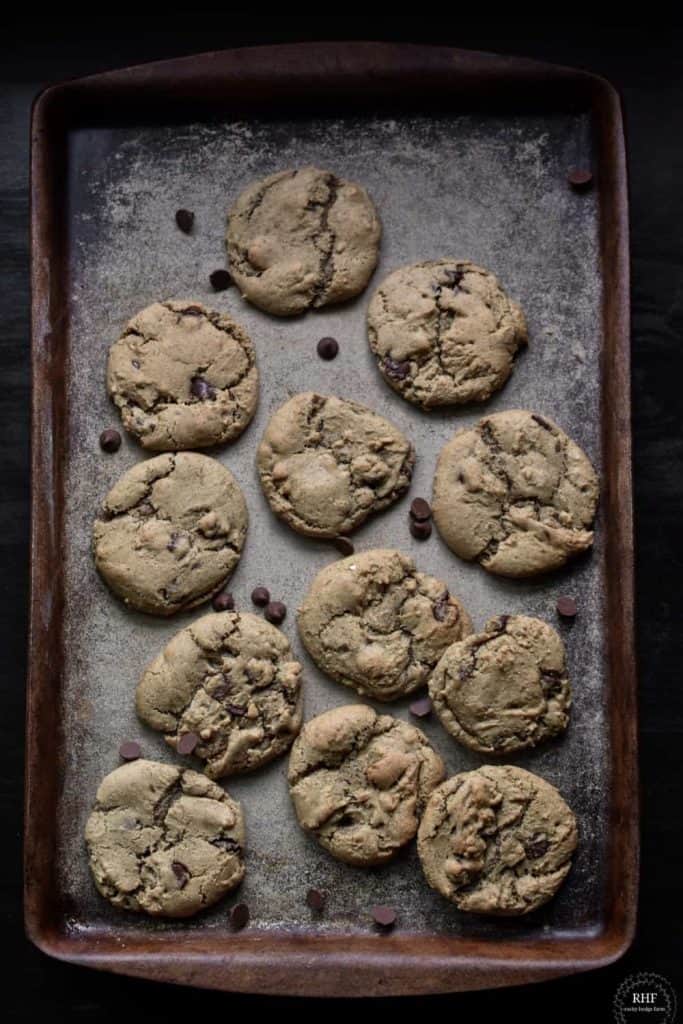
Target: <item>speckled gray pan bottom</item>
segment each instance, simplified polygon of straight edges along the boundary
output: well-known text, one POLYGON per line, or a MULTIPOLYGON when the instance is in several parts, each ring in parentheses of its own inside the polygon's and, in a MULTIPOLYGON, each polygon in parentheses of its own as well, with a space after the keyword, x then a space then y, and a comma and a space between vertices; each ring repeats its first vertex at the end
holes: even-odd
MULTIPOLYGON (((576 439, 599 468, 600 277, 595 194, 576 195, 566 185, 566 170, 586 154, 587 123, 580 117, 417 117, 80 131, 71 138, 69 178, 70 253, 70 425, 66 517, 67 545, 66 680, 61 711, 64 734, 57 878, 72 929, 160 930, 179 927, 116 912, 95 893, 81 836, 100 777, 117 766, 120 741, 139 739, 146 757, 174 761, 161 736, 145 729, 136 719, 133 696, 141 671, 175 632, 207 609, 163 621, 126 611, 99 580, 90 555, 91 523, 99 502, 121 473, 145 455, 129 438, 115 456, 100 453, 97 438, 103 427, 119 424, 104 387, 106 352, 132 314, 158 298, 192 298, 229 312, 246 327, 255 343, 263 386, 255 420, 236 443, 215 454, 234 473, 247 498, 251 521, 244 552, 231 584, 238 606, 250 610, 249 593, 263 583, 290 609, 283 627, 304 664, 305 718, 354 699, 350 691, 323 678, 304 651, 295 630, 295 610, 315 572, 338 555, 329 545, 300 538, 273 517, 261 493, 254 465, 256 444, 272 411, 297 391, 313 389, 366 403, 414 439, 418 455, 411 496, 429 496, 437 452, 456 427, 471 425, 482 413, 522 407, 548 414, 576 439), (247 183, 283 168, 312 162, 366 186, 380 211, 384 230, 380 264, 367 292, 350 304, 290 320, 274 319, 248 306, 234 288, 214 296, 207 278, 224 263, 225 210, 247 183), (484 406, 425 415, 393 393, 382 380, 366 343, 364 317, 373 286, 402 263, 444 257, 467 258, 492 269, 528 316, 530 341, 506 387, 484 406), (341 352, 332 364, 317 358, 314 344, 325 334, 338 338, 341 352), (178 232, 173 216, 179 206, 195 211, 195 228, 189 237, 178 232)), ((599 520, 595 550, 565 571, 533 583, 506 581, 458 560, 435 535, 424 544, 408 534, 408 496, 354 534, 355 547, 398 546, 414 556, 420 569, 442 578, 464 600, 478 630, 490 616, 505 612, 556 620, 555 601, 562 592, 575 596, 581 611, 573 627, 562 626, 576 699, 567 738, 513 761, 555 783, 577 814, 581 841, 573 870, 556 901, 527 919, 501 922, 464 916, 427 888, 413 846, 381 870, 357 870, 335 862, 297 827, 287 794, 286 758, 226 786, 244 805, 248 835, 247 878, 238 895, 251 907, 251 928, 292 927, 368 931, 368 904, 391 903, 404 929, 475 936, 527 937, 550 931, 583 936, 600 926, 609 783, 603 611, 604 523, 599 520), (309 886, 329 892, 327 913, 315 923, 304 901, 309 886)), ((456 744, 433 717, 422 725, 454 774, 483 762, 456 744)), ((225 929, 229 899, 181 928, 225 929)), ((409 720, 408 700, 391 710, 409 720)))

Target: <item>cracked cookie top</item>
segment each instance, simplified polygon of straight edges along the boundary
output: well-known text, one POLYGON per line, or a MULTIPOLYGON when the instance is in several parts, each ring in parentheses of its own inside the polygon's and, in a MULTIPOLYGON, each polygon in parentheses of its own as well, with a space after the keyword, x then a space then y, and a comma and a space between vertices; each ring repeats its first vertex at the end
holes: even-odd
POLYGON ((400 268, 387 277, 375 292, 368 309, 367 326, 370 345, 385 380, 407 400, 426 409, 485 400, 502 387, 512 371, 514 357, 518 349, 527 342, 526 322, 520 307, 508 298, 493 274, 469 261, 444 259, 419 263, 400 268))
POLYGON ((366 407, 351 401, 304 392, 295 396, 277 410, 268 423, 257 452, 257 464, 263 490, 274 512, 296 531, 311 537, 330 538, 350 533, 371 514, 380 511, 396 500, 409 487, 415 456, 413 446, 393 425, 366 407))
POLYGON ((434 667, 446 648, 471 633, 471 621, 461 602, 451 595, 443 581, 417 571, 412 559, 396 550, 378 549, 359 553, 331 564, 316 576, 299 611, 298 626, 304 644, 319 668, 334 679, 374 699, 388 701, 404 696, 425 685, 434 667))
POLYGON ((462 910, 483 914, 517 916, 535 910, 553 897, 570 870, 572 856, 577 844, 576 818, 557 790, 542 778, 515 766, 486 766, 474 771, 456 775, 438 787, 429 800, 418 831, 418 852, 428 884, 462 910))
POLYGON ((454 643, 446 650, 429 680, 429 690, 435 710, 445 728, 460 742, 479 753, 502 755, 532 747, 563 732, 568 724, 571 701, 571 689, 566 667, 564 646, 556 630, 541 620, 524 616, 502 616, 489 620, 483 632, 454 643))
POLYGON ((166 742, 175 750, 182 734, 195 733, 199 742, 192 753, 206 762, 206 773, 213 779, 254 770, 286 751, 300 729, 302 714, 300 686, 301 665, 294 659, 286 635, 266 621, 250 613, 226 612, 204 616, 176 634, 145 672, 137 688, 136 701, 138 716, 151 727, 165 733, 166 742))
POLYGON ((446 544, 458 555, 467 560, 476 560, 488 571, 508 577, 530 577, 562 566, 569 558, 590 548, 593 542, 592 526, 598 499, 598 478, 586 454, 550 419, 527 411, 511 410, 483 418, 472 428, 457 432, 439 454, 434 483, 433 510, 435 523, 446 544))
POLYGON ((349 299, 364 289, 376 265, 382 227, 372 201, 361 186, 338 178, 330 172, 312 166, 277 173, 253 184, 241 193, 228 214, 227 248, 231 273, 242 293, 251 303, 272 314, 287 316, 349 299))
POLYGON ((108 392, 119 409, 124 427, 148 450, 165 451, 211 446, 232 440, 240 435, 252 419, 258 401, 258 373, 253 345, 246 331, 226 314, 209 310, 199 303, 188 301, 167 301, 152 304, 135 315, 128 323, 121 337, 110 349, 107 373, 108 392))
POLYGON ((96 566, 109 587, 130 606, 140 611, 165 616, 201 604, 221 588, 238 563, 247 530, 248 512, 242 493, 232 474, 216 460, 200 454, 181 452, 176 454, 163 454, 137 464, 124 474, 107 495, 93 530, 93 547, 96 566))
POLYGON ((116 907, 163 917, 188 917, 211 905, 236 887, 244 876, 244 825, 241 807, 223 789, 200 774, 150 760, 138 760, 120 767, 105 777, 97 791, 95 805, 86 825, 85 836, 91 870, 99 892, 116 907))
POLYGON ((368 866, 383 863, 395 855, 415 834, 428 797, 444 776, 443 763, 420 730, 388 715, 379 715, 368 705, 351 705, 332 709, 307 722, 292 749, 288 774, 291 794, 298 821, 334 857, 351 865, 368 866))

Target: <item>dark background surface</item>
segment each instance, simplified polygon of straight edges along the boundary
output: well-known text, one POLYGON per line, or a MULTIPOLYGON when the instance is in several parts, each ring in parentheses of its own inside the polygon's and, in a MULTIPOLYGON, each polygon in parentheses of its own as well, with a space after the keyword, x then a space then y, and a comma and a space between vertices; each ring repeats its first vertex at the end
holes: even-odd
POLYGON ((230 995, 155 985, 57 963, 35 950, 23 937, 21 898, 21 843, 29 502, 29 301, 28 152, 30 103, 44 84, 140 62, 234 46, 311 39, 378 39, 445 44, 526 56, 579 67, 608 77, 623 95, 627 133, 631 198, 633 399, 642 810, 642 868, 638 931, 634 946, 620 962, 602 970, 531 987, 430 998, 370 1002, 361 1008, 373 1012, 424 1010, 440 1014, 540 1021, 552 1017, 609 1021, 615 989, 630 972, 654 971, 665 975, 683 997, 681 898, 683 888, 681 770, 683 737, 682 620, 679 605, 682 550, 683 434, 681 423, 683 360, 683 28, 608 28, 589 23, 585 10, 574 21, 549 25, 492 22, 485 28, 433 10, 434 21, 388 18, 382 23, 344 19, 227 16, 193 10, 192 15, 61 19, 38 16, 6 26, 0 46, 0 368, 0 621, 2 677, 0 815, 2 824, 0 896, 6 976, 2 989, 3 1017, 22 1020, 45 1013, 58 1020, 167 1018, 281 1012, 305 1016, 321 1011, 321 1003, 230 995))

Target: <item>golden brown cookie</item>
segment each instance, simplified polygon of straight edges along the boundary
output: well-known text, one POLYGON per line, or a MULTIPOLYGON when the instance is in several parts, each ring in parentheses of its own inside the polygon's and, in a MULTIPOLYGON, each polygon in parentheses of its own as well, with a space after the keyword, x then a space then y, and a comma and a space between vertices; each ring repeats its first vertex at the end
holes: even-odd
POLYGON ((517 767, 485 765, 477 770, 456 775, 439 786, 429 799, 418 833, 418 852, 428 884, 464 911, 501 916, 519 916, 535 910, 553 897, 569 872, 577 841, 576 819, 557 789, 538 776, 517 767))

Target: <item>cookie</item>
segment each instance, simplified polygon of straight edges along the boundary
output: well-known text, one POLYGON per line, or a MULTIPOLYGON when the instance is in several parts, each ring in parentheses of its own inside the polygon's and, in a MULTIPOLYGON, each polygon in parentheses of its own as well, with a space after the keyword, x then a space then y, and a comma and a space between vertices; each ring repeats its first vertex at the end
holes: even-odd
POLYGON ((180 452, 176 454, 163 454, 137 464, 122 476, 106 496, 99 518, 94 523, 94 555, 97 568, 112 591, 130 606, 140 611, 165 616, 201 604, 221 588, 238 563, 247 530, 248 514, 242 493, 232 474, 216 460, 200 454, 180 452))
POLYGON ((567 727, 571 702, 571 689, 566 667, 564 646, 556 630, 541 620, 524 616, 502 616, 489 620, 483 632, 454 643, 446 650, 429 680, 429 690, 434 708, 445 728, 461 743, 482 754, 507 755, 536 745, 562 733, 567 727))
POLYGON ((484 401, 503 386, 512 371, 515 354, 527 341, 526 321, 520 307, 509 299, 492 273, 468 261, 445 259, 418 263, 400 268, 387 277, 373 295, 367 314, 367 327, 370 346, 385 380, 407 400, 425 409, 484 401))
POLYGON ((292 799, 299 823, 335 858, 355 866, 370 866, 386 862, 413 838, 428 797, 444 776, 444 764, 418 729, 388 715, 380 715, 366 705, 350 705, 330 710, 307 722, 292 749, 288 774, 292 799))
POLYGON ((576 818, 557 790, 538 776, 517 767, 486 765, 476 770, 454 776, 437 788, 428 803, 418 831, 418 853, 428 884, 463 911, 502 916, 519 916, 535 910, 553 897, 569 872, 577 841, 576 818))
POLYGON ((507 577, 528 577, 556 569, 572 557, 590 548, 593 542, 592 526, 598 499, 598 478, 587 456, 553 421, 528 411, 512 410, 484 417, 472 428, 457 432, 443 448, 438 459, 433 492, 433 518, 444 541, 461 558, 478 561, 487 571, 507 577))
POLYGON ((244 876, 244 825, 241 806, 217 785, 198 773, 147 760, 136 760, 118 768, 104 778, 97 792, 93 810, 87 822, 85 836, 91 870, 99 892, 116 907, 160 917, 186 918, 213 904, 237 886, 244 876))
POLYGON ((380 701, 390 701, 406 695, 425 685, 435 665, 448 646, 471 633, 471 621, 461 602, 451 595, 443 581, 417 571, 412 559, 396 550, 380 549, 362 552, 330 564, 316 576, 299 611, 298 624, 300 635, 309 653, 320 669, 332 678, 364 695, 380 701))
POLYGON ((245 298, 261 309, 280 316, 289 316, 349 299, 364 289, 376 265, 381 235, 381 225, 375 208, 367 193, 360 185, 342 180, 330 172, 310 166, 277 173, 251 185, 241 193, 228 215, 227 246, 231 275, 245 298))
POLYGON ((110 396, 119 410, 124 427, 146 450, 173 451, 211 446, 233 440, 241 434, 253 417, 258 399, 258 376, 253 345, 246 331, 226 314, 207 310, 201 303, 186 301, 166 301, 152 304, 135 315, 128 323, 121 337, 109 350, 107 385, 110 396))
POLYGON ((296 531, 309 537, 330 538, 351 532, 369 516, 392 504, 409 487, 415 458, 413 446, 393 425, 366 407, 354 402, 310 393, 296 395, 277 410, 268 424, 257 452, 257 465, 263 490, 274 512, 296 531))
POLYGON ((199 741, 192 753, 206 762, 206 774, 214 779, 254 770, 275 758, 289 748, 301 725, 302 707, 300 688, 301 665, 294 659, 287 637, 271 624, 250 613, 225 612, 204 616, 176 634, 144 673, 137 688, 136 701, 138 715, 149 726, 164 733, 166 741, 175 751, 183 734, 194 733, 199 741))

